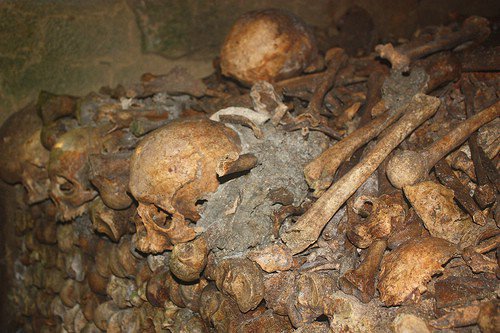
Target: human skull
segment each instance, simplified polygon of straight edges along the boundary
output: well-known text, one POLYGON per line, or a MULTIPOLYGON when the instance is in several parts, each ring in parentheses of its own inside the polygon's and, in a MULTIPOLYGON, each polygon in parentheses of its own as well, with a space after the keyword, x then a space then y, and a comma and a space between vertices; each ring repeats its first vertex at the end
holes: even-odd
POLYGON ((80 127, 72 130, 62 135, 57 141, 51 150, 48 171, 51 184, 50 187, 50 196, 57 207, 57 220, 67 221, 76 218, 84 213, 88 202, 92 200, 98 193, 93 189, 88 178, 89 174, 89 154, 97 150, 99 146, 99 134, 96 128, 86 127, 80 127))
POLYGON ((113 125, 105 125, 98 127, 82 127, 71 130, 62 135, 56 142, 51 150, 49 163, 50 195, 58 208, 57 220, 68 221, 86 212, 87 203, 97 196, 97 192, 90 182, 91 166, 91 157, 97 154, 114 156, 123 150, 130 150, 135 146, 136 140, 130 133, 124 130, 114 130, 113 125))
POLYGON ((27 192, 27 201, 29 205, 35 203, 48 199, 49 181, 46 167, 49 160, 49 151, 42 146, 40 139, 40 135, 42 127, 42 122, 38 115, 34 105, 30 105, 25 108, 15 113, 7 119, 0 129, 0 156, 2 159, 0 166, 0 177, 9 184, 22 183, 27 192))
POLYGON ((219 184, 216 169, 220 162, 225 160, 227 156, 241 153, 240 139, 236 132, 220 123, 205 119, 184 119, 174 121, 155 131, 146 136, 138 145, 131 159, 130 180, 129 186, 131 193, 139 203, 138 212, 141 218, 140 222, 137 226, 138 237, 136 245, 140 251, 158 253, 172 248, 173 244, 189 241, 195 237, 195 231, 188 225, 187 218, 194 222, 200 218, 197 205, 198 201, 204 199, 206 194, 214 192, 219 184))
POLYGON ((275 82, 298 75, 311 65, 317 57, 317 48, 315 38, 305 23, 298 17, 288 11, 272 9, 247 12, 237 20, 228 34, 222 47, 220 57, 220 63, 222 74, 236 79, 242 83, 248 85, 261 81, 275 82))

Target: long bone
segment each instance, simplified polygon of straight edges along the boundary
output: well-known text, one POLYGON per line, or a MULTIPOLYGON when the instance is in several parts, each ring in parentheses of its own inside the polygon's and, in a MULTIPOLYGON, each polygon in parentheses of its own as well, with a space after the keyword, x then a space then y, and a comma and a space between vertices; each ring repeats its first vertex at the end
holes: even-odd
MULTIPOLYGON (((478 186, 474 193, 474 197, 478 203, 483 209, 492 204, 495 200, 495 196, 496 192, 494 179, 489 179, 487 166, 488 158, 481 153, 481 148, 478 144, 478 133, 474 133, 468 138, 468 143, 470 150, 478 186)), ((472 83, 473 74, 462 80, 461 87, 462 92, 464 95, 465 101, 466 113, 468 118, 473 116, 475 112, 474 98, 477 88, 472 83)), ((494 168, 494 172, 496 175, 496 168, 494 168)))
POLYGON ((431 169, 438 161, 463 142, 480 127, 493 120, 500 115, 500 101, 496 103, 470 118, 462 122, 454 129, 425 149, 418 152, 410 151, 403 151, 396 154, 390 159, 387 165, 387 176, 393 185, 398 188, 402 188, 408 185, 412 185, 426 177, 431 169))
MULTIPOLYGON (((379 135, 402 115, 404 108, 396 107, 377 117, 359 128, 326 150, 305 167, 304 172, 307 182, 315 191, 314 195, 318 196, 330 186, 337 171, 342 162, 352 156, 354 152, 379 135)), ((409 80, 413 86, 417 82, 417 86, 412 93, 428 93, 445 83, 454 80, 460 73, 459 65, 453 57, 448 54, 441 54, 430 57, 419 64, 419 68, 415 68, 412 73, 413 79, 409 80)), ((372 110, 380 99, 380 87, 385 91, 384 97, 391 99, 390 95, 398 95, 402 94, 409 95, 408 99, 413 96, 405 85, 401 85, 401 79, 394 80, 394 76, 385 80, 380 75, 371 77, 368 82, 368 98, 365 107, 367 112, 372 110)))
MULTIPOLYGON (((341 163, 349 156, 353 155, 355 151, 371 139, 380 133, 380 131, 394 121, 402 114, 396 112, 393 115, 385 114, 364 125, 325 151, 306 166, 304 170, 304 174, 308 183, 315 191, 314 195, 317 196, 330 186, 334 176, 341 163)), ((368 89, 367 102, 365 105, 365 112, 369 112, 381 98, 380 90, 384 80, 384 75, 380 73, 376 73, 371 75, 368 81, 368 89)))
POLYGON ((301 252, 317 240, 322 230, 331 218, 345 202, 357 189, 378 167, 394 148, 396 147, 416 128, 435 113, 440 103, 437 98, 421 94, 417 94, 410 102, 405 114, 387 133, 361 161, 343 177, 328 189, 305 214, 301 216, 295 224, 289 229, 284 231, 281 237, 294 254, 301 252))
POLYGON ((316 88, 313 93, 313 96, 309 104, 308 108, 308 112, 312 114, 314 117, 318 118, 320 114, 322 107, 324 98, 327 93, 333 86, 339 70, 347 61, 347 56, 342 49, 333 48, 329 50, 326 55, 326 60, 328 64, 328 67, 325 73, 325 76, 323 80, 316 88))

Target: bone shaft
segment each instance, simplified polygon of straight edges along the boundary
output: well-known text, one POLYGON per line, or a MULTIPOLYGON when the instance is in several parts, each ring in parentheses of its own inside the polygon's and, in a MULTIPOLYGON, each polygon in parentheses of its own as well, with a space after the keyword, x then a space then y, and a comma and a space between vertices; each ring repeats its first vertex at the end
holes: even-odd
POLYGON ((406 113, 376 145, 367 156, 336 183, 331 186, 305 214, 301 216, 297 222, 283 237, 285 241, 294 254, 301 252, 317 240, 322 230, 330 219, 346 201, 366 180, 378 167, 393 149, 397 147, 410 133, 436 112, 440 102, 437 98, 419 94, 414 97, 407 108, 406 113))
POLYGON ((460 77, 461 71, 461 66, 453 52, 441 52, 423 59, 414 65, 423 67, 428 76, 427 83, 422 92, 427 93, 427 94, 449 82, 455 81, 460 77))
POLYGON ((405 108, 401 108, 393 112, 388 112, 378 117, 363 127, 359 128, 327 150, 321 155, 320 160, 323 161, 330 160, 327 165, 323 173, 333 176, 340 164, 350 156, 358 149, 381 133, 386 128, 394 122, 403 112, 405 108))
POLYGON ((500 115, 500 102, 496 102, 496 103, 470 118, 462 122, 456 127, 440 139, 436 141, 428 147, 422 155, 430 169, 441 159, 452 150, 461 144, 473 133, 482 126, 493 120, 500 115))
POLYGON ((456 309, 452 312, 448 313, 437 319, 432 322, 433 327, 443 329, 448 328, 463 327, 475 324, 478 318, 480 310, 480 305, 472 305, 456 309))
POLYGON ((368 303, 373 298, 375 290, 375 281, 388 241, 379 239, 374 241, 369 248, 367 253, 363 261, 356 270, 347 272, 339 281, 342 290, 349 294, 353 294, 364 303, 368 303))
MULTIPOLYGON (((479 155, 479 148, 477 142, 477 133, 473 133, 468 140, 468 144, 471 152, 471 157, 473 161, 474 165, 474 169, 477 177, 478 185, 484 185, 489 183, 484 166, 481 159, 479 155)), ((461 88, 465 98, 466 113, 468 118, 473 117, 475 113, 474 100, 474 96, 476 92, 475 88, 471 82, 469 77, 466 77, 462 82, 461 88)))
POLYGON ((500 240, 500 234, 495 236, 482 242, 478 245, 474 247, 474 251, 484 254, 495 249, 499 246, 500 240))
POLYGON ((380 101, 381 96, 380 89, 384 81, 385 76, 381 73, 375 73, 370 76, 368 83, 368 90, 367 101, 363 108, 363 115, 361 121, 362 127, 358 129, 325 151, 306 166, 305 171, 306 178, 309 184, 319 193, 326 189, 331 183, 334 176, 342 162, 353 155, 356 151, 369 141, 380 134, 384 129, 395 121, 401 114, 404 109, 399 109, 393 112, 387 112, 371 121, 371 111, 375 104, 380 101))

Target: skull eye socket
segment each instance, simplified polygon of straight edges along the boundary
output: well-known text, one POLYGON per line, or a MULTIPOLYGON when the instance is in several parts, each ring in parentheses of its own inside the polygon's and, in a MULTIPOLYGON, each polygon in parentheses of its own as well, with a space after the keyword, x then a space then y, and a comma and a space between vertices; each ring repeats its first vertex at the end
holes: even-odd
POLYGON ((57 176, 57 180, 58 186, 60 192, 66 195, 68 195, 74 192, 75 187, 73 183, 67 179, 63 177, 57 176))

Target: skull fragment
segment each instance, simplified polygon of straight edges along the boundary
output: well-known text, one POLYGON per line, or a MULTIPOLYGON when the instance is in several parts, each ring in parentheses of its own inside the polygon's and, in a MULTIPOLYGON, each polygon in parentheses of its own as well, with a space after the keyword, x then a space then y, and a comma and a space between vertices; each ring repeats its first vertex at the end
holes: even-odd
POLYGON ((89 154, 98 149, 99 141, 99 134, 97 128, 85 127, 74 129, 64 134, 57 140, 50 153, 49 167, 48 171, 51 184, 50 187, 50 196, 57 207, 57 219, 61 221, 68 221, 76 217, 81 215, 86 211, 87 203, 97 196, 97 192, 92 188, 88 178, 89 174, 89 154))
POLYGON ((9 183, 22 183, 27 192, 27 203, 32 204, 48 199, 49 180, 46 168, 49 160, 49 152, 41 145, 40 135, 42 127, 42 122, 37 113, 36 109, 32 104, 15 113, 7 119, 0 129, 0 156, 2 160, 0 167, 0 178, 9 183))
POLYGON ((129 186, 131 193, 139 203, 138 212, 141 218, 137 226, 138 237, 136 246, 140 251, 158 253, 172 248, 173 244, 189 241, 195 237, 195 232, 186 219, 196 222, 200 217, 197 203, 204 199, 206 194, 214 192, 219 184, 216 171, 218 165, 229 157, 241 152, 240 140, 236 132, 220 123, 201 118, 178 120, 174 121, 146 136, 138 145, 131 159, 130 180, 129 186))

